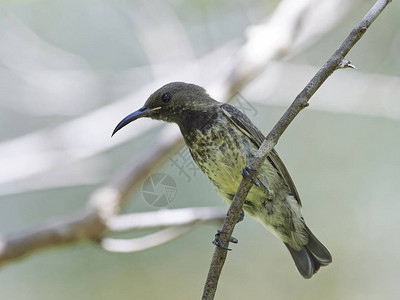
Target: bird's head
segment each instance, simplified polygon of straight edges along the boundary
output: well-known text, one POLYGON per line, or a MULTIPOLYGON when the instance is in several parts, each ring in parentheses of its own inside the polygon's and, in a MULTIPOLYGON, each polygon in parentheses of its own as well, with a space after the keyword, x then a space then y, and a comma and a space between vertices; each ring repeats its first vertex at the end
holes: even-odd
POLYGON ((210 97, 202 87, 192 84, 181 82, 173 82, 163 86, 151 95, 145 103, 143 107, 127 116, 117 125, 112 134, 113 135, 119 130, 133 121, 143 117, 148 117, 154 119, 177 123, 178 125, 182 124, 184 117, 206 114, 208 109, 217 103, 217 102, 210 97))

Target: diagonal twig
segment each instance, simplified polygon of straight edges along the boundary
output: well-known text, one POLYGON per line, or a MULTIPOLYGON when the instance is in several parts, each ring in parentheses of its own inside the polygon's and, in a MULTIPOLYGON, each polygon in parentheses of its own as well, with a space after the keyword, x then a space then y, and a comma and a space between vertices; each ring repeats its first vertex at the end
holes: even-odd
MULTIPOLYGON (((308 106, 308 101, 312 96, 332 73, 337 69, 341 67, 349 67, 350 62, 344 58, 352 48, 361 38, 371 24, 375 20, 391 0, 378 0, 363 18, 359 24, 354 28, 342 44, 319 70, 297 97, 278 122, 266 137, 255 156, 254 160, 250 162, 249 166, 257 171, 270 152, 277 143, 280 137, 301 110, 308 106)), ((250 178, 244 178, 241 182, 228 211, 222 230, 225 234, 221 236, 222 242, 227 245, 241 213, 243 204, 253 184, 250 178)), ((204 288, 203 295, 203 299, 213 299, 215 295, 219 278, 227 255, 227 251, 216 246, 212 259, 207 279, 204 288)))

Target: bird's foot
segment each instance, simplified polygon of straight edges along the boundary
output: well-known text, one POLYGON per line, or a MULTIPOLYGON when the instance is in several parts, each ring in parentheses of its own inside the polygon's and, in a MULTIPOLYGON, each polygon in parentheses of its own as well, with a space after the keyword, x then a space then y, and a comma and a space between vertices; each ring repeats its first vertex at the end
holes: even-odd
MULTIPOLYGON (((224 249, 228 251, 229 251, 233 250, 229 248, 224 245, 220 238, 221 233, 222 234, 227 234, 221 230, 217 230, 217 233, 215 234, 215 238, 213 242, 212 243, 216 246, 224 249)), ((236 238, 232 237, 231 237, 229 241, 236 244, 239 241, 236 238)))
POLYGON ((261 187, 262 184, 261 183, 254 175, 255 169, 251 168, 250 166, 246 165, 241 172, 241 175, 245 178, 250 178, 254 184, 258 187, 261 187))
POLYGON ((239 216, 239 218, 236 224, 242 221, 243 221, 245 215, 243 210, 242 210, 239 216))

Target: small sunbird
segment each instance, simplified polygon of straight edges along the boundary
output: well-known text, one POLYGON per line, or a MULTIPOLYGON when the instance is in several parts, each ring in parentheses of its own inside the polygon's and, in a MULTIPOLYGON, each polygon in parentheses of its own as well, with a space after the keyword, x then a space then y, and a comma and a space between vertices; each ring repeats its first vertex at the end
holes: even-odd
MULTIPOLYGON (((274 148, 262 165, 256 177, 252 176, 252 170, 246 164, 252 159, 265 138, 261 132, 250 120, 247 116, 233 106, 219 102, 210 97, 202 87, 182 82, 173 82, 163 86, 151 95, 145 103, 143 107, 124 118, 116 127, 113 134, 134 120, 144 117, 175 123, 179 126, 180 130, 194 160, 201 170, 206 174, 218 193, 230 204, 238 188, 243 176, 250 176, 254 183, 244 203, 243 210, 260 221, 266 228, 283 241, 290 253, 300 274, 305 278, 310 278, 318 271, 321 266, 325 266, 332 262, 331 255, 325 246, 315 237, 307 226, 301 213, 302 206, 299 195, 292 179, 283 163, 274 148)), ((215 243, 221 247, 227 249, 223 244, 215 243)))

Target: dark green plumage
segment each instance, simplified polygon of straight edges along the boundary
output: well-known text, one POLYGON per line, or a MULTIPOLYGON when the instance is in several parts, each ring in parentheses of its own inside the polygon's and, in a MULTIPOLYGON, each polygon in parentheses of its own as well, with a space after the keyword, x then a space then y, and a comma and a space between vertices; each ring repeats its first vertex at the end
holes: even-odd
MULTIPOLYGON (((264 135, 253 124, 248 117, 231 105, 218 102, 208 96, 204 89, 196 85, 179 82, 174 82, 164 86, 151 95, 142 108, 128 116, 118 124, 113 133, 139 117, 146 117, 176 123, 180 129, 193 158, 201 170, 207 175, 217 191, 227 202, 231 202, 242 178, 241 173, 247 162, 254 156, 264 139, 264 135)), ((292 256, 299 271, 303 277, 310 278, 322 266, 329 264, 332 260, 330 253, 316 238, 307 227, 300 212, 301 206, 300 198, 293 182, 286 168, 274 149, 263 164, 256 179, 257 185, 253 186, 248 195, 244 204, 244 210, 259 221, 284 242, 292 256)))

